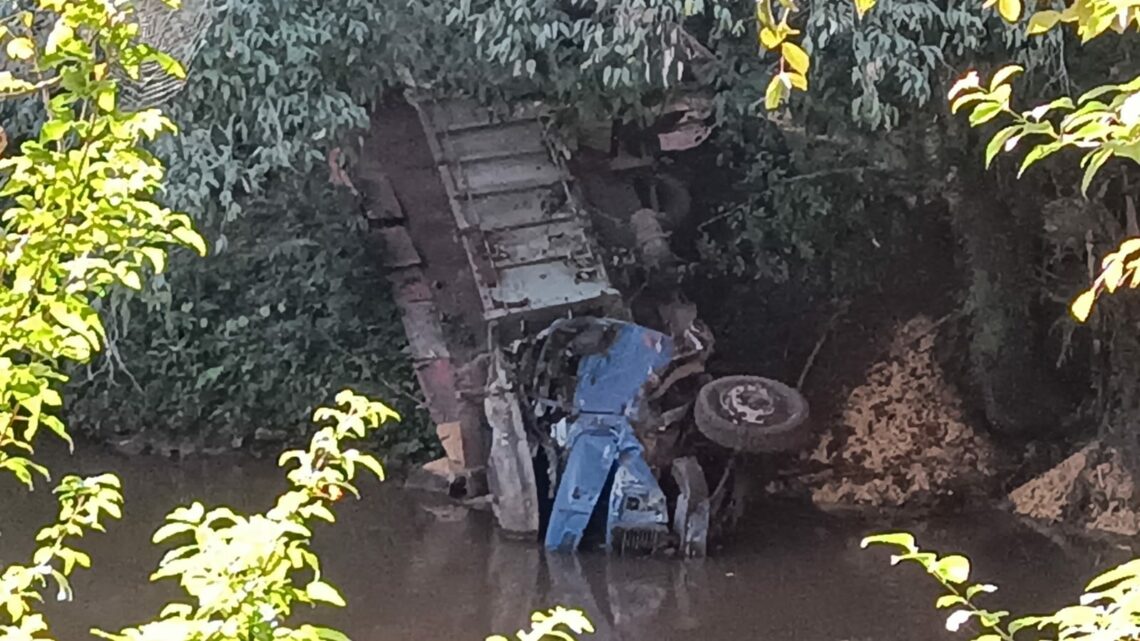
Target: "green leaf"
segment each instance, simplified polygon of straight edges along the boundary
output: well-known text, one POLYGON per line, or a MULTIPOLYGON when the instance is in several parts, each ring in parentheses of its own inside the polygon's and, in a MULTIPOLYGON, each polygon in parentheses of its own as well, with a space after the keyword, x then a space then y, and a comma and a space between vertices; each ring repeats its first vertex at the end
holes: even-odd
POLYGON ((977 71, 970 71, 967 75, 961 78, 954 83, 948 93, 948 100, 953 101, 959 94, 968 89, 975 89, 980 88, 980 80, 977 71))
POLYGON ((942 595, 936 602, 936 608, 943 609, 959 605, 967 605, 967 600, 958 595, 942 595))
POLYGON ((195 250, 201 256, 206 256, 207 250, 205 242, 201 235, 191 228, 187 227, 176 227, 171 231, 171 235, 177 240, 184 245, 195 250))
POLYGON ((855 7, 857 15, 860 19, 875 6, 877 0, 854 0, 855 7))
POLYGON ((116 107, 116 95, 114 91, 110 90, 98 92, 96 101, 97 105, 102 111, 110 113, 114 112, 116 107))
POLYGON ((786 96, 788 91, 787 87, 782 80, 779 75, 775 75, 770 81, 765 94, 765 108, 769 111, 773 111, 779 108, 786 96))
POLYGON ((169 603, 160 611, 159 619, 176 618, 185 618, 191 616, 193 612, 192 606, 182 603, 169 603))
POLYGON ((186 78, 186 73, 182 64, 170 55, 159 51, 150 53, 150 57, 164 72, 173 77, 181 80, 186 78))
POLYGON ((1020 17, 1022 6, 1020 0, 998 0, 998 12, 1008 23, 1016 23, 1020 17))
POLYGON ((166 262, 166 253, 162 248, 156 247, 141 247, 139 250, 151 263, 155 273, 161 273, 165 270, 166 262))
POLYGON ((1094 177, 1107 160, 1112 157, 1112 149, 1107 147, 1103 147, 1092 152, 1086 157, 1089 161, 1084 171, 1081 184, 1081 194, 1087 196, 1088 189, 1094 177))
POLYGON ((786 40, 781 46, 781 52, 784 59, 794 71, 802 75, 806 75, 810 67, 810 58, 806 52, 796 44, 786 40))
POLYGON ((72 124, 70 122, 59 120, 50 120, 42 126, 39 139, 43 142, 52 142, 57 141, 63 138, 71 128, 72 124))
POLYGON ((1004 84, 1011 77, 1016 74, 1024 71, 1024 67, 1014 64, 1016 65, 1008 65, 1000 69, 996 72, 991 80, 990 87, 991 92, 996 91, 1000 85, 1004 84))
POLYGON ((6 52, 9 58, 16 60, 25 60, 31 58, 35 53, 35 49, 34 44, 31 39, 24 37, 20 37, 10 40, 6 46, 6 52))
POLYGON ((987 593, 992 593, 997 591, 997 587, 990 584, 979 584, 968 587, 966 594, 966 599, 974 599, 978 594, 987 593))
POLYGON ((1096 297, 1096 292, 1093 290, 1088 290, 1079 295, 1070 306, 1070 310, 1074 317, 1080 322, 1086 322, 1091 313, 1096 297))
POLYGON ((800 73, 792 72, 786 72, 781 75, 782 80, 785 84, 802 91, 806 91, 808 87, 808 82, 806 77, 800 73))
POLYGON ((910 553, 918 552, 913 535, 906 533, 889 533, 865 537, 861 542, 861 547, 865 549, 871 545, 887 545, 901 548, 910 553))
POLYGON ((57 20, 52 30, 47 39, 45 46, 45 53, 49 55, 55 54, 61 49, 65 49, 67 44, 75 39, 75 33, 73 28, 64 20, 57 20))
POLYGON ((171 522, 163 525, 152 535, 152 543, 156 544, 161 543, 173 537, 186 532, 190 532, 194 530, 193 526, 186 523, 178 522, 171 522))
POLYGON ((1051 155, 1062 148, 1061 143, 1050 143, 1037 146, 1030 150, 1023 162, 1019 170, 1018 177, 1020 178, 1029 167, 1036 162, 1051 155))
POLYGON ((768 50, 774 50, 784 41, 784 36, 779 31, 766 27, 762 27, 759 32, 759 38, 763 47, 768 50))
POLYGON ((1030 18, 1027 30, 1028 35, 1038 35, 1046 32, 1050 30, 1060 21, 1061 17, 1060 12, 1052 10, 1038 11, 1030 18))
POLYGON ((1140 559, 1134 559, 1112 569, 1100 575, 1092 580, 1086 587, 1086 592, 1093 592, 1100 591, 1121 581, 1127 579, 1136 578, 1140 573, 1140 559))
POLYGON ((1020 132, 1022 128, 1020 125, 1011 125, 999 131, 990 141, 987 146, 985 154, 985 165, 988 169, 991 165, 993 160, 1002 149, 1006 143, 1016 134, 1020 132))
POLYGON ((1002 113, 1003 108, 1000 103, 992 102, 984 102, 977 105, 974 109, 969 118, 969 122, 971 126, 977 126, 986 123, 1002 113))
POLYGON ((1050 618, 1060 627, 1074 627, 1087 626, 1095 624, 1098 618, 1098 613, 1096 609, 1088 606, 1078 606, 1066 607, 1060 610, 1050 618))
POLYGON ((959 584, 963 583, 969 579, 970 567, 969 561, 966 557, 959 555, 951 555, 941 559, 934 565, 933 572, 935 575, 952 584, 959 584))
POLYGON ((974 612, 967 610, 958 610, 951 614, 946 620, 945 627, 948 631, 955 632, 959 631, 962 625, 975 616, 974 612))
POLYGON ((381 464, 375 457, 365 454, 356 458, 355 462, 371 471, 379 480, 383 481, 385 478, 385 474, 381 464))
POLYGON ((1023 629, 1035 626, 1039 628, 1043 627, 1049 623, 1049 619, 1045 617, 1034 616, 1030 616, 1017 619, 1011 622, 1008 627, 1009 634, 1013 635, 1023 629))
POLYGON ((306 594, 311 600, 327 603, 336 606, 341 607, 345 606, 345 601, 338 591, 330 585, 321 581, 313 581, 306 586, 306 594))
POLYGON ((322 627, 315 627, 315 630, 319 638, 325 641, 350 641, 349 637, 343 633, 334 629, 322 627))

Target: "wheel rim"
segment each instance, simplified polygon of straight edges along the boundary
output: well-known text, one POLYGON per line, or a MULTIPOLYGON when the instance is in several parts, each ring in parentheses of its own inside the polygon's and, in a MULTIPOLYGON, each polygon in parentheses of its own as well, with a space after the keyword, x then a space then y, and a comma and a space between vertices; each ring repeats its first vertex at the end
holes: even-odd
POLYGON ((766 386, 759 383, 750 382, 735 385, 723 391, 720 395, 719 403, 725 417, 739 424, 764 425, 769 417, 777 412, 777 398, 766 386))

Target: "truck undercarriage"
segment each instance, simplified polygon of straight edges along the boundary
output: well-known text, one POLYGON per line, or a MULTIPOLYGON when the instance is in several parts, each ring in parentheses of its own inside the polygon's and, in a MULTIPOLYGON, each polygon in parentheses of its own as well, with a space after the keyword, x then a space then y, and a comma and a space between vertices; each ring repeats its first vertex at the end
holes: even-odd
MULTIPOLYGON (((671 552, 703 557, 710 540, 733 525, 745 499, 735 463, 749 452, 788 451, 802 446, 807 435, 807 405, 797 391, 773 380, 750 376, 715 379, 704 370, 715 343, 693 308, 674 291, 666 291, 654 317, 637 321, 613 285, 591 233, 590 221, 559 154, 551 153, 535 112, 494 113, 465 102, 414 101, 450 210, 450 220, 425 221, 435 210, 389 216, 380 233, 391 256, 386 256, 404 318, 420 383, 449 455, 433 469, 461 485, 468 497, 488 490, 500 530, 520 537, 541 539, 549 550, 568 552, 595 545, 617 553, 671 552), (416 228, 436 230, 446 221, 466 258, 450 287, 470 282, 480 309, 458 309, 479 319, 467 342, 450 335, 430 288, 418 285, 433 268, 455 258, 416 228)), ((638 210, 630 219, 641 261, 650 272, 667 268, 674 261, 653 209, 638 210)), ((395 181, 388 189, 398 196, 401 185, 395 181)))

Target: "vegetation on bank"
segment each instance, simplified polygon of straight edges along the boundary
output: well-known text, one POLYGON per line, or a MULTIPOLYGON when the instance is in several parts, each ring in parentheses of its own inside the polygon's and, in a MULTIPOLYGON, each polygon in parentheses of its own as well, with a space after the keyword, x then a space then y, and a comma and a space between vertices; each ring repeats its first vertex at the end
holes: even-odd
MULTIPOLYGON (((0 162, 6 177, 1 195, 6 199, 0 250, 0 467, 30 488, 51 478, 49 470, 35 460, 36 437, 45 429, 70 442, 69 430, 59 415, 65 362, 83 365, 110 342, 97 305, 119 287, 141 292, 145 280, 165 271, 171 251, 184 246, 205 254, 206 246, 185 214, 177 213, 158 200, 166 168, 146 147, 146 142, 176 129, 158 108, 123 109, 122 76, 137 78, 144 64, 154 63, 175 77, 185 73, 178 61, 137 41, 139 27, 131 6, 92 0, 40 0, 34 9, 18 12, 0 28, 9 66, 0 75, 0 92, 20 100, 45 100, 46 117, 34 134, 0 162)), ((208 509, 199 500, 173 510, 152 540, 170 547, 150 580, 175 579, 186 597, 167 605, 152 620, 114 632, 94 631, 95 636, 113 641, 246 640, 339 641, 348 638, 338 630, 296 622, 298 605, 346 605, 342 595, 322 574, 319 559, 309 547, 316 522, 335 522, 333 506, 347 495, 358 495, 354 482, 360 470, 384 477, 379 460, 351 445, 399 415, 388 407, 347 390, 336 395, 335 404, 312 413, 317 426, 307 448, 285 452, 280 459, 291 486, 262 514, 242 515, 225 506, 208 509)), ((60 508, 57 521, 39 531, 31 562, 0 567, 0 641, 50 640, 49 623, 37 608, 50 588, 64 601, 73 597, 69 576, 93 562, 77 545, 85 534, 104 531, 108 521, 123 517, 122 483, 111 472, 87 478, 65 477, 56 488, 60 508)), ((532 632, 519 632, 519 640, 592 631, 582 613, 560 608, 534 617, 532 632)))

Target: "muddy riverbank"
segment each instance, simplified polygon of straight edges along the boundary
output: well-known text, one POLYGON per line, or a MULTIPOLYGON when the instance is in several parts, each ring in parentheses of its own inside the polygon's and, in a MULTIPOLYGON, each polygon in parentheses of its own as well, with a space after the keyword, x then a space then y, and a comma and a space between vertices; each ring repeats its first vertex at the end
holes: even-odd
MULTIPOLYGON (((547 558, 537 545, 500 540, 488 514, 457 509, 437 499, 405 491, 392 482, 363 484, 364 500, 344 505, 339 524, 319 531, 318 542, 328 578, 342 588, 350 607, 339 611, 317 611, 313 617, 339 626, 357 641, 416 639, 482 639, 491 632, 511 632, 524 624, 530 609, 562 604, 588 609, 599 627, 599 639, 645 640, 766 638, 823 641, 953 638, 931 606, 936 593, 929 581, 913 568, 889 568, 884 554, 858 549, 860 536, 889 524, 872 524, 825 516, 804 507, 754 504, 740 533, 708 559, 698 562, 609 559, 599 555, 547 558)), ((124 479, 127 518, 113 525, 109 533, 83 542, 96 567, 75 576, 76 602, 47 606, 57 638, 67 641, 86 638, 91 627, 110 628, 147 619, 178 594, 174 586, 146 582, 162 551, 149 545, 150 536, 171 506, 195 498, 244 510, 262 510, 285 483, 269 461, 224 457, 175 462, 149 457, 126 458, 82 447, 83 456, 55 463, 56 473, 115 470, 124 479)), ((1002 586, 993 603, 1015 611, 1059 606, 1073 598, 1096 570, 1122 559, 1124 552, 1059 548, 1003 514, 979 513, 910 524, 924 546, 964 552, 973 559, 979 576, 1002 586)), ((22 558, 30 548, 33 530, 52 516, 53 504, 47 491, 25 496, 6 476, 0 487, 0 564, 22 558)))

